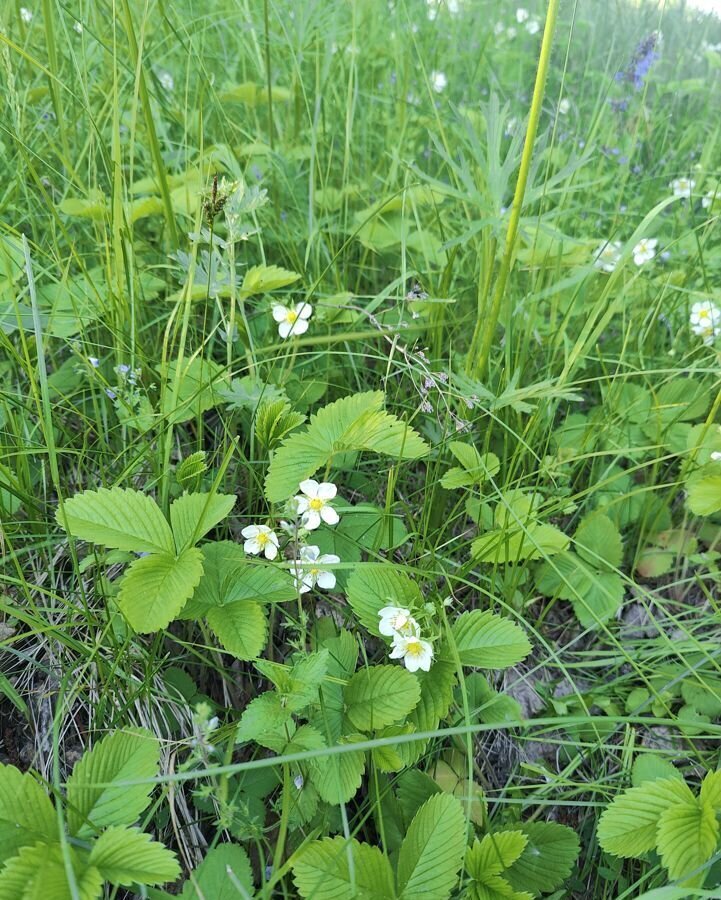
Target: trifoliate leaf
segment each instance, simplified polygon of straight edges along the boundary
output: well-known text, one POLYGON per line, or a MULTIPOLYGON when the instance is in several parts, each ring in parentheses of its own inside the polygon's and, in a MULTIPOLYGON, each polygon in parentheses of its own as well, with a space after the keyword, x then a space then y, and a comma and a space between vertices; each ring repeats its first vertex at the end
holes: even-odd
POLYGON ((575 533, 574 538, 575 549, 579 556, 593 567, 597 569, 611 568, 616 569, 621 566, 623 555, 623 546, 620 533, 612 521, 602 513, 594 512, 584 518, 575 533))
POLYGON ((128 568, 122 580, 118 600, 118 605, 133 629, 139 633, 148 633, 165 628, 180 612, 200 581, 203 571, 203 555, 199 547, 186 548, 179 556, 167 553, 158 553, 135 560, 128 568))
POLYGON ((129 886, 135 883, 151 885, 174 881, 180 876, 180 867, 174 854, 161 843, 152 841, 150 835, 136 829, 131 829, 119 826, 112 826, 104 831, 93 845, 88 862, 95 867, 105 880, 115 885, 129 886))
POLYGON ((594 628, 611 619, 622 605, 625 590, 623 579, 618 573, 593 568, 573 552, 565 552, 542 564, 537 571, 535 578, 537 588, 543 595, 569 600, 573 605, 576 616, 584 628, 594 628))
POLYGON ((139 729, 130 731, 116 731, 102 739, 77 762, 67 782, 67 823, 72 834, 79 837, 87 837, 96 829, 114 825, 133 825, 148 804, 153 784, 127 784, 128 781, 149 780, 157 776, 159 768, 160 747, 156 738, 148 730, 139 729))
POLYGON ((249 296, 269 292, 294 283, 302 277, 297 273, 274 265, 269 266, 261 265, 256 265, 247 270, 244 277, 241 289, 242 295, 249 296))
POLYGON ((462 865, 465 849, 465 818, 462 805, 458 800, 445 794, 438 794, 433 796, 422 805, 413 819, 401 846, 397 867, 398 886, 403 900, 427 900, 432 897, 436 900, 446 900, 456 883, 458 873, 462 865))
POLYGON ((232 495, 201 493, 185 493, 170 505, 170 520, 178 554, 188 547, 192 546, 220 522, 228 516, 236 501, 236 497, 232 495))
POLYGON ((97 491, 84 491, 67 500, 56 512, 55 517, 60 525, 75 537, 113 549, 141 552, 175 552, 175 545, 170 527, 155 501, 148 495, 136 490, 115 487, 110 489, 101 488, 97 491))
POLYGON ((520 857, 528 842, 527 836, 520 831, 508 831, 487 834, 480 840, 476 839, 473 845, 466 851, 466 869, 469 875, 476 880, 482 882, 487 875, 499 875, 513 864, 520 857))
POLYGON ((685 782, 674 778, 644 782, 641 786, 629 788, 613 800, 600 817, 597 832, 599 843, 605 851, 619 857, 638 857, 655 848, 657 827, 662 813, 667 809, 696 802, 685 782))
POLYGON ((77 889, 74 893, 70 887, 60 842, 52 844, 37 843, 32 846, 22 847, 17 855, 9 859, 0 872, 0 900, 71 900, 98 900, 102 893, 104 879, 95 867, 86 865, 75 848, 67 847, 67 855, 74 874, 77 889))
POLYGON ((22 847, 40 841, 48 842, 58 839, 58 822, 54 807, 42 786, 28 773, 23 774, 13 766, 0 764, 0 863, 12 856, 22 847))
POLYGON ((530 642, 521 628, 509 620, 489 611, 474 610, 461 614, 453 625, 453 637, 462 665, 486 669, 503 668, 515 665, 527 656, 531 649, 530 642))
POLYGON ((516 563, 523 560, 531 560, 545 558, 561 552, 567 548, 570 539, 553 525, 528 520, 521 531, 515 523, 505 528, 498 528, 488 532, 475 540, 472 545, 471 554, 480 561, 498 564, 516 563))
POLYGON ((352 839, 348 841, 339 836, 312 842, 302 850, 293 866, 295 885, 301 897, 316 900, 395 900, 393 872, 389 861, 379 849, 352 839))
POLYGON ((397 665, 380 665, 362 669, 355 673, 344 689, 344 696, 347 717, 352 726, 359 731, 364 732, 379 729, 403 719, 418 703, 421 691, 418 680, 413 674, 397 665))
POLYGON ((382 392, 367 392, 343 398, 324 407, 312 416, 308 426, 291 434, 275 452, 265 482, 266 497, 271 502, 282 502, 297 491, 299 483, 315 474, 318 469, 332 462, 336 454, 365 450, 390 456, 395 459, 414 459, 427 455, 429 447, 413 429, 395 416, 383 410, 384 396, 382 392))

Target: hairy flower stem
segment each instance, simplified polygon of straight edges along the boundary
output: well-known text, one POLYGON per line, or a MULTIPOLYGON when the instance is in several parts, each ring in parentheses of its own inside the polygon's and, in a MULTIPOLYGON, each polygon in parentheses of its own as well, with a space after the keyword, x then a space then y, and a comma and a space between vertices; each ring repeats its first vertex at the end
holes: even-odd
POLYGON ((466 372, 482 380, 486 375, 490 352, 493 341, 508 277, 512 264, 520 217, 543 100, 559 4, 561 0, 549 0, 540 54, 523 151, 506 236, 505 248, 488 315, 482 320, 479 313, 466 365, 466 372))

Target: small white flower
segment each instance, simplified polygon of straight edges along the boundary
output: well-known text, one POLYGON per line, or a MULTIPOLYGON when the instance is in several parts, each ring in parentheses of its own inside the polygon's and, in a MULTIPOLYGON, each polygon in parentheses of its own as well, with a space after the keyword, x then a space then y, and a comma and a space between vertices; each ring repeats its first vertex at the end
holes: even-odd
POLYGON ((721 452, 719 451, 712 451, 710 455, 710 459, 713 461, 721 461, 721 452))
POLYGON ((91 356, 92 357, 88 357, 88 361, 93 368, 98 368, 99 364, 99 359, 91 356))
POLYGON ((336 578, 335 574, 322 568, 324 565, 340 563, 340 558, 334 554, 320 554, 320 547, 313 545, 300 548, 300 559, 296 560, 291 569, 294 577, 297 590, 302 594, 311 591, 315 586, 327 590, 332 590, 336 584, 336 578))
POLYGON ((172 75, 167 71, 163 70, 158 73, 158 81, 161 86, 166 92, 171 92, 174 88, 174 80, 172 75))
POLYGON ((432 88, 435 92, 440 93, 447 87, 447 77, 442 71, 434 71, 430 73, 430 80, 432 88))
POLYGON ((669 186, 670 186, 675 197, 685 199, 689 199, 695 186, 695 182, 693 179, 681 178, 672 181, 669 186))
POLYGON ((33 12, 25 7, 20 7, 20 16, 22 20, 25 24, 29 24, 33 18, 33 12))
POLYGON ((263 554, 267 560, 274 560, 278 554, 278 546, 279 544, 277 536, 268 526, 262 525, 250 525, 242 529, 241 534, 246 539, 244 543, 244 552, 255 555, 263 554))
POLYGON ((299 302, 292 309, 281 304, 273 304, 272 309, 272 313, 274 320, 278 323, 278 330, 280 338, 285 339, 292 334, 295 336, 304 334, 308 330, 309 324, 307 320, 312 316, 312 307, 309 303, 299 302))
POLYGON ((77 34, 82 35, 84 31, 84 27, 83 25, 80 21, 76 21, 73 25, 73 29, 77 34))
POLYGON ((409 609, 390 606, 379 609, 378 614, 380 618, 379 627, 380 634, 386 636, 394 637, 398 634, 405 635, 419 635, 419 629, 418 624, 412 616, 409 609))
POLYGON ((527 9, 523 8, 518 8, 516 11, 516 20, 519 24, 523 24, 524 22, 528 21, 530 15, 527 9))
POLYGON ((617 241, 606 241, 599 245, 594 258, 594 264, 596 268, 609 273, 614 271, 620 259, 622 247, 621 243, 617 241))
POLYGON ((656 248, 658 243, 658 239, 643 239, 633 247, 633 252, 634 262, 638 267, 653 259, 656 254, 656 248))
POLYGON ((717 188, 715 189, 709 190, 703 198, 701 202, 704 209, 711 209, 717 202, 721 202, 721 188, 717 188))
POLYGON ((299 487, 302 494, 295 497, 297 514, 301 516, 302 525, 308 530, 313 530, 319 527, 322 521, 329 525, 334 525, 338 523, 340 517, 334 508, 328 503, 337 495, 337 487, 331 483, 319 483, 313 479, 308 479, 300 483, 299 487))
POLYGON ((534 17, 527 22, 525 26, 527 32, 531 35, 535 35, 540 31, 541 25, 540 20, 534 17))
POLYGON ((721 326, 721 310, 710 301, 702 301, 696 303, 691 307, 690 320, 691 329, 698 336, 702 337, 705 344, 712 344, 721 326))
POLYGON ((416 635, 404 635, 398 634, 394 638, 390 655, 390 659, 402 659, 405 666, 411 673, 418 670, 429 671, 433 658, 433 649, 431 643, 422 639, 416 635))
POLYGON ((506 36, 509 40, 513 40, 517 34, 517 29, 512 26, 506 29, 506 36))
POLYGON ((571 106, 570 100, 564 97, 560 101, 558 105, 558 110, 559 114, 566 116, 570 112, 571 106))
POLYGON ((496 37, 500 36, 504 33, 505 29, 504 23, 499 21, 494 26, 493 32, 496 37))

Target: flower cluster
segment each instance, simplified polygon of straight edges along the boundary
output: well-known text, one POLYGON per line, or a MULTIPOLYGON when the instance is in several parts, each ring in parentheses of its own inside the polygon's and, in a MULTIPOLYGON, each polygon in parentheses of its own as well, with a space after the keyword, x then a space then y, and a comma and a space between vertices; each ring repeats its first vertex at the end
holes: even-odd
POLYGON ((672 189, 674 197, 681 199, 689 199, 696 184, 693 179, 684 178, 680 178, 672 181, 669 186, 672 189))
POLYGON ((418 670, 429 671, 433 660, 433 648, 430 642, 421 638, 419 624, 412 616, 409 609, 389 606, 379 610, 378 614, 380 618, 379 631, 382 635, 392 638, 391 651, 389 655, 391 659, 401 659, 408 670, 414 672, 418 670))
MULTIPOLYGON (((328 525, 336 525, 341 518, 330 502, 337 495, 337 487, 329 482, 319 483, 313 479, 307 479, 299 484, 300 493, 290 501, 298 519, 295 525, 284 522, 280 523, 283 531, 295 540, 288 542, 288 547, 297 547, 305 532, 316 530, 322 522, 328 525)), ((296 558, 291 561, 291 570, 297 590, 303 595, 316 587, 330 591, 336 586, 336 578, 333 572, 323 567, 341 562, 336 554, 322 554, 318 545, 304 545, 299 547, 296 558)), ((278 535, 270 526, 251 524, 241 530, 244 540, 243 550, 250 555, 262 555, 269 560, 275 560, 280 552, 280 540, 278 535)))
MULTIPOLYGON (((614 271, 620 260, 622 253, 622 244, 618 241, 605 241, 599 245, 594 255, 594 266, 604 272, 610 273, 614 271)), ((654 259, 657 253, 658 239, 652 238, 644 238, 633 247, 633 255, 634 263, 639 267, 654 259)))
POLYGON ((646 78, 652 65, 659 57, 658 49, 661 42, 660 32, 654 31, 639 43, 627 68, 616 73, 616 81, 630 83, 636 91, 642 91, 646 78))
POLYGON ((719 333, 721 329, 721 310, 709 300, 693 303, 690 314, 690 325, 694 334, 703 338, 703 342, 708 345, 712 344, 719 333))

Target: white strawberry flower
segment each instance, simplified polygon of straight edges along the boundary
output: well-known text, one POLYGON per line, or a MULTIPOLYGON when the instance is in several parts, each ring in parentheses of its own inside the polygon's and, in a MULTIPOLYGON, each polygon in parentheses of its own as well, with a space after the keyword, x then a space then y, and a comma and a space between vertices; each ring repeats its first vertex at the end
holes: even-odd
POLYGON ((559 114, 566 116, 570 111, 571 107, 571 103, 568 98, 564 97, 559 102, 558 106, 558 110, 559 114))
POLYGON ((710 209, 719 202, 721 202, 721 188, 710 189, 703 198, 701 202, 704 209, 710 209))
POLYGON ((301 523, 306 529, 311 530, 318 528, 322 521, 329 525, 336 525, 340 519, 339 515, 329 502, 337 495, 337 488, 334 484, 326 482, 319 483, 313 479, 308 479, 298 484, 302 495, 296 495, 295 500, 297 513, 301 516, 301 523))
POLYGON ((318 546, 311 545, 300 548, 300 558, 293 563, 292 570, 296 587, 300 594, 310 592, 315 586, 327 590, 332 590, 336 584, 336 577, 334 573, 323 568, 326 565, 336 564, 340 562, 340 558, 334 554, 321 554, 318 546))
POLYGON ((264 525, 249 525, 242 529, 241 534, 245 538, 244 547, 244 552, 254 555, 258 555, 263 554, 267 560, 274 560, 278 554, 279 546, 278 537, 272 529, 264 525))
POLYGON ((721 323, 721 310, 710 301, 707 300, 694 303, 691 308, 690 319, 691 330, 698 336, 703 338, 705 344, 712 344, 720 329, 721 323))
POLYGON ((715 462, 721 461, 721 452, 717 451, 712 451, 710 455, 711 462, 712 461, 717 461, 715 462))
POLYGON ((160 85, 166 92, 170 92, 174 90, 174 79, 171 73, 166 70, 161 70, 158 74, 158 81, 160 85))
POLYGON ((530 15, 528 10, 524 8, 516 8, 516 21, 520 24, 522 24, 528 20, 530 15))
POLYGON ((278 330, 280 338, 285 339, 291 335, 295 336, 304 334, 308 330, 309 324, 307 320, 312 316, 312 306, 304 302, 299 302, 292 308, 279 304, 273 304, 272 309, 272 315, 274 319, 278 324, 278 330))
POLYGON ((385 636, 394 637, 399 634, 402 635, 419 635, 419 626, 415 619, 412 617, 409 609, 391 606, 387 606, 379 610, 378 614, 380 618, 379 627, 380 634, 385 636))
POLYGON ((431 643, 422 639, 416 635, 405 635, 397 634, 394 638, 390 655, 390 659, 401 659, 408 671, 413 672, 418 670, 429 671, 433 658, 433 648, 431 643))
POLYGON ((616 241, 605 241, 599 245, 596 251, 594 259, 594 265, 601 270, 605 272, 610 273, 614 271, 620 259, 622 248, 621 242, 616 241))
POLYGON ((540 31, 541 25, 540 20, 534 17, 528 21, 525 26, 527 32, 531 35, 535 35, 540 31))
POLYGON ((29 24, 33 18, 33 12, 27 8, 21 6, 20 11, 20 16, 22 20, 25 24, 29 24))
POLYGON ((695 186, 695 182, 693 179, 682 178, 671 181, 670 186, 675 198, 689 199, 695 186))
POLYGON ((633 251, 634 261, 637 266, 640 266, 654 258, 656 254, 656 248, 658 244, 658 239, 643 239, 634 246, 633 251))

